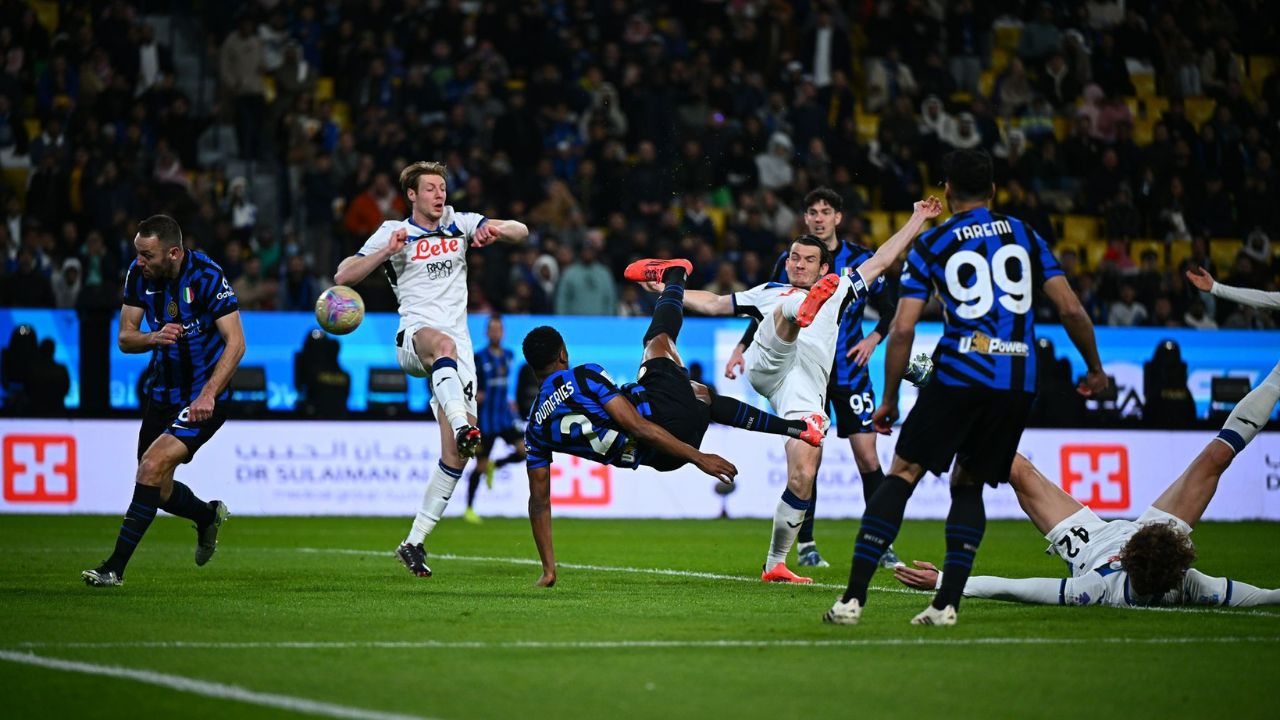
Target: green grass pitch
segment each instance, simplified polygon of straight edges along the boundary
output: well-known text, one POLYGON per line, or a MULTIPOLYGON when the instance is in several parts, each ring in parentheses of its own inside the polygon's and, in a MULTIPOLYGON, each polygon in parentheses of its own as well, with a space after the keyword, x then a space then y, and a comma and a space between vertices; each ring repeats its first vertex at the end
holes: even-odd
MULTIPOLYGON (((916 628, 907 623, 929 596, 903 591, 885 570, 878 574, 862 626, 826 627, 819 620, 845 582, 856 521, 819 521, 819 545, 834 567, 813 570, 819 587, 764 585, 757 580, 770 529, 769 521, 557 521, 555 538, 562 568, 557 588, 533 588, 538 572, 527 522, 510 518, 472 527, 448 518, 429 541, 435 578, 413 579, 390 555, 409 525, 408 519, 234 517, 224 528, 218 554, 205 569, 193 566, 194 533, 185 522, 165 516, 155 522, 120 588, 88 589, 78 575, 108 555, 119 517, 6 517, 0 520, 0 653, 28 653, 90 667, 152 671, 204 690, 203 694, 145 682, 0 660, 5 717, 158 717, 171 711, 185 718, 332 716, 380 718, 402 715, 447 719, 545 717, 559 718, 1082 717, 1275 717, 1268 688, 1280 667, 1280 608, 1188 612, 1022 606, 969 599, 954 628, 916 628)), ((1280 523, 1205 523, 1195 533, 1202 571, 1280 587, 1280 523)), ((1041 553, 1045 543, 1028 522, 992 522, 975 568, 979 574, 1061 576, 1061 563, 1041 553)), ((941 523, 908 522, 896 545, 904 558, 941 559, 941 523)))

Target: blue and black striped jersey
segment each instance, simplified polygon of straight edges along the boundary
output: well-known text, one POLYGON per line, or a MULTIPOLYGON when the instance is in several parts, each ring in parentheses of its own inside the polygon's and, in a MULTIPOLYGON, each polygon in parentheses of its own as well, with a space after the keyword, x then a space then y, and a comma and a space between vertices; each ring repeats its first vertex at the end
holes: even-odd
POLYGON ((478 409, 478 422, 480 431, 486 435, 495 435, 513 427, 514 421, 509 395, 510 370, 514 357, 512 350, 501 348, 495 354, 491 348, 486 347, 475 354, 475 365, 478 387, 484 394, 478 409))
POLYGON ((979 208, 953 215, 947 222, 922 234, 912 243, 901 278, 901 297, 925 300, 936 290, 944 308, 944 333, 934 352, 935 381, 949 385, 1035 392, 1036 378, 1033 299, 1034 289, 1062 272, 1046 242, 1021 220, 979 208))
MULTIPOLYGON (((857 295, 850 303, 841 317, 834 361, 830 382, 836 385, 847 386, 859 385, 866 368, 858 366, 848 355, 849 351, 864 339, 862 326, 863 314, 868 302, 888 291, 886 278, 882 275, 868 286, 867 293, 857 295)), ((834 254, 830 272, 840 275, 850 275, 860 265, 875 254, 870 249, 852 242, 842 241, 839 248, 834 254)), ((780 256, 776 267, 774 281, 789 283, 785 268, 786 252, 780 256)))
MULTIPOLYGON (((598 462, 632 469, 638 466, 642 460, 634 442, 610 416, 603 406, 622 394, 634 403, 626 388, 618 388, 598 364, 585 364, 549 375, 543 382, 526 427, 527 467, 531 469, 549 466, 554 452, 566 453, 598 462)), ((637 407, 642 415, 648 415, 645 408, 637 407)))
MULTIPOLYGON (((204 253, 188 250, 184 254, 181 270, 175 279, 147 279, 135 261, 129 268, 125 281, 123 304, 142 308, 148 330, 157 331, 169 322, 182 324, 183 333, 173 345, 154 347, 147 371, 146 392, 154 401, 185 407, 194 401, 210 378, 214 368, 225 347, 225 342, 215 324, 218 319, 238 310, 237 297, 221 268, 204 253)), ((227 388, 216 399, 223 400, 230 394, 227 388)))

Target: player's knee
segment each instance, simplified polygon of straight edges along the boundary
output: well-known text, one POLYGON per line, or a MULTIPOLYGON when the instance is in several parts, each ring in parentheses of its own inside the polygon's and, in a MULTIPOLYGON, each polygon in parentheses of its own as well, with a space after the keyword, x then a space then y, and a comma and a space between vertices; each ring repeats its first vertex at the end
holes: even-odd
POLYGON ((169 468, 169 464, 159 457, 152 455, 144 455, 138 466, 136 474, 136 482, 143 485, 154 486, 159 486, 163 484, 163 480, 169 468))
POLYGON ((709 388, 707 386, 700 383, 691 381, 690 383, 695 395, 699 401, 705 404, 711 404, 712 398, 709 388))
POLYGON ((860 445, 854 445, 853 451, 855 462, 860 472, 865 472, 874 470, 879 468, 879 459, 876 453, 874 446, 868 447, 860 445))
POLYGON ((1235 454, 1231 448, 1224 443, 1220 442, 1211 442, 1206 449, 1206 456, 1211 465, 1212 469, 1219 475, 1226 470, 1234 459, 1235 454))

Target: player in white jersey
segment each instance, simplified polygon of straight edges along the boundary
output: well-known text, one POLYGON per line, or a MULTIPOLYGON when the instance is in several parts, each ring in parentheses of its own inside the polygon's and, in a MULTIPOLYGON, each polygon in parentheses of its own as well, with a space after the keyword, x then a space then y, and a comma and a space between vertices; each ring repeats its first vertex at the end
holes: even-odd
POLYGON ((1211 274, 1201 267, 1186 271, 1186 277, 1199 290, 1210 293, 1214 296, 1238 303, 1260 308, 1272 310, 1280 309, 1280 292, 1272 292, 1224 285, 1215 281, 1211 274))
MULTIPOLYGON (((1021 454, 1015 458, 1010 481, 1024 510, 1050 543, 1049 552, 1056 553, 1070 568, 1071 578, 1007 578, 987 576, 970 576, 963 591, 965 596, 1044 604, 1133 607, 1183 605, 1243 606, 1280 604, 1280 589, 1269 590, 1223 577, 1212 577, 1190 567, 1196 557, 1189 535, 1216 491, 1219 478, 1270 417, 1280 397, 1280 365, 1236 406, 1219 435, 1209 442, 1182 474, 1136 521, 1122 520, 1104 521, 1045 477, 1021 454)), ((908 586, 931 591, 941 583, 941 575, 931 563, 916 561, 914 569, 899 564, 894 576, 908 586)))
MULTIPOLYGON (((686 291, 684 301, 687 308, 708 315, 750 315, 761 321, 756 340, 746 354, 748 378, 755 390, 769 399, 778 415, 790 420, 816 416, 824 430, 828 426, 826 392, 841 317, 849 302, 863 293, 906 248, 928 221, 941 213, 941 203, 936 197, 916 203, 912 218, 870 258, 844 276, 828 274, 831 253, 822 241, 810 235, 796 239, 786 260, 786 272, 791 284, 769 283, 741 292, 723 296, 703 291, 686 291)), ((775 510, 772 539, 762 574, 762 581, 809 583, 813 580, 796 575, 784 564, 812 498, 817 468, 821 459, 821 448, 787 440, 788 483, 775 510)))
POLYGON ((446 166, 421 160, 404 168, 399 179, 411 207, 411 216, 402 221, 385 221, 355 255, 342 261, 333 279, 344 286, 358 283, 377 267, 382 267, 398 299, 400 319, 396 342, 399 365, 412 376, 430 378, 433 408, 441 429, 441 458, 432 475, 407 539, 397 550, 398 559, 416 576, 430 578, 423 543, 440 519, 460 477, 466 458, 473 456, 482 441, 476 418, 474 353, 467 325, 467 250, 501 240, 518 243, 528 237, 528 228, 518 221, 489 219, 477 213, 456 212, 446 204, 446 166))

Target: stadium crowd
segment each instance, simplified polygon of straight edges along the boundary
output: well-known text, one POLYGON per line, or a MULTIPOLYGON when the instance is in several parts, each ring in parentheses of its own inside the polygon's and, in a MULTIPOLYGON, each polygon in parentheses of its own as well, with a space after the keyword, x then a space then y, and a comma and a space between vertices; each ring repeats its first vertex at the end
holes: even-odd
MULTIPOLYGON (((695 262, 690 287, 726 292, 765 281, 786 238, 802 231, 800 200, 814 186, 833 186, 845 199, 843 237, 872 246, 884 240, 914 200, 936 189, 940 157, 951 149, 982 147, 996 159, 997 209, 1024 218, 1049 239, 1083 302, 1100 325, 1274 328, 1275 317, 1200 294, 1183 279, 1183 268, 1201 264, 1230 285, 1275 290, 1280 276, 1280 181, 1274 156, 1280 148, 1280 28, 1265 0, 951 1, 858 2, 555 0, 511 4, 489 0, 260 0, 256 2, 158 3, 169 16, 160 32, 139 2, 0 2, 0 163, 4 177, 0 297, 7 306, 116 307, 137 221, 157 211, 179 218, 188 242, 223 264, 246 309, 309 310, 339 261, 385 220, 406 216, 397 173, 409 161, 434 158, 450 166, 450 205, 494 217, 518 217, 534 231, 527 248, 491 247, 470 255, 470 308, 476 312, 648 315, 650 299, 619 279, 626 263, 640 256, 686 256, 695 262), (184 54, 217 86, 208 98, 190 96, 175 73, 184 54)), ((360 286, 373 310, 393 307, 385 281, 360 286)))

